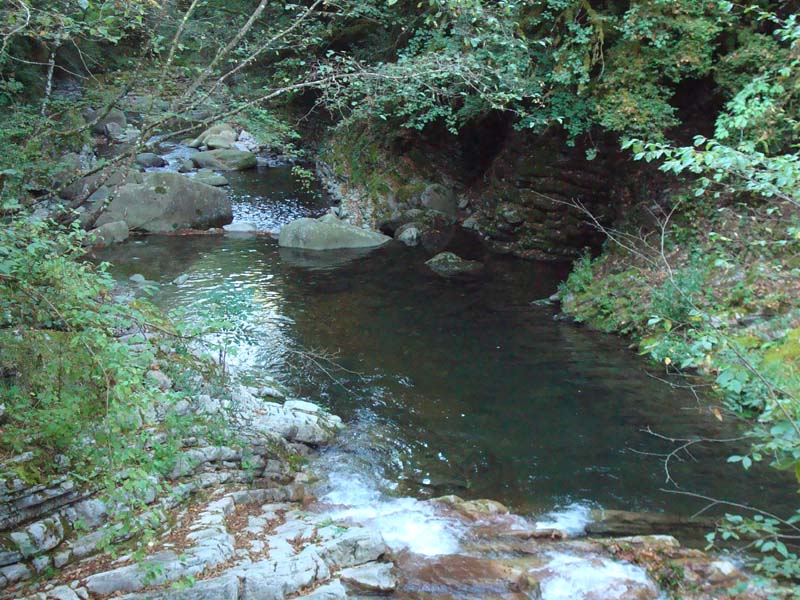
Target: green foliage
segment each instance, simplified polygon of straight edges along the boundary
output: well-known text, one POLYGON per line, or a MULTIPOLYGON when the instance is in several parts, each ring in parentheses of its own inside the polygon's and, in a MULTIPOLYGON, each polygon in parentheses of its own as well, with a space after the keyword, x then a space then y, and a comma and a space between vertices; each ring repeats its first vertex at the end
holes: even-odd
POLYGON ((5 224, 0 233, 0 348, 3 358, 2 393, 7 412, 0 443, 15 452, 31 450, 43 460, 50 460, 55 453, 67 455, 88 474, 97 469, 150 461, 142 446, 148 441, 139 434, 144 407, 160 399, 160 393, 143 379, 145 371, 155 357, 155 349, 146 345, 143 351, 134 351, 132 346, 119 338, 119 333, 146 321, 145 307, 118 304, 112 300, 113 282, 103 266, 96 267, 82 261, 82 233, 76 229, 51 235, 47 225, 16 220, 5 224))

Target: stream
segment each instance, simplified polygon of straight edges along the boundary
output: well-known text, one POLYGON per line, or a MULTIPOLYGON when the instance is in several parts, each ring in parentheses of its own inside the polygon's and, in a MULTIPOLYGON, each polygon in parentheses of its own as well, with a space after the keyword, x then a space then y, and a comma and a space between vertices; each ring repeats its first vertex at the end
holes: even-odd
MULTIPOLYGON (((600 334, 557 318, 556 307, 532 303, 553 293, 569 271, 569 264, 531 262, 486 255, 484 274, 476 280, 454 282, 436 276, 423 264, 429 253, 392 243, 371 252, 330 252, 319 254, 282 249, 269 236, 219 235, 139 238, 95 252, 121 281, 136 273, 159 285, 152 301, 167 308, 183 307, 200 319, 219 312, 242 325, 230 338, 230 364, 256 383, 271 375, 298 397, 321 403, 349 425, 334 447, 324 450, 312 469, 323 477, 315 491, 322 501, 338 507, 336 515, 378 525, 390 547, 405 547, 422 556, 457 552, 462 533, 452 522, 434 515, 424 499, 453 494, 469 499, 492 498, 545 525, 580 534, 593 508, 665 512, 689 517, 705 505, 700 500, 659 490, 677 488, 667 481, 662 455, 675 447, 659 437, 728 437, 737 433, 733 423, 717 421, 690 391, 664 383, 620 338, 600 334)), ((681 490, 760 505, 777 512, 785 507, 785 481, 770 472, 757 471, 744 482, 740 466, 725 463, 733 448, 708 443, 670 464, 670 474, 681 490)), ((323 215, 328 205, 295 181, 289 166, 261 167, 253 171, 225 174, 231 183, 236 222, 253 222, 261 229, 275 230, 295 217, 323 215)))

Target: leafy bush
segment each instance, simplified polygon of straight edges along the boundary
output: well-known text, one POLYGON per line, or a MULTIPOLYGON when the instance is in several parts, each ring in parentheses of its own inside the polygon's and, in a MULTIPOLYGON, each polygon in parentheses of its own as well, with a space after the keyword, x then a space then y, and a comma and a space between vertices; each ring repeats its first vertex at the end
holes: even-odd
POLYGON ((144 426, 155 405, 168 406, 173 399, 145 377, 158 355, 158 348, 142 335, 134 335, 156 317, 145 302, 121 303, 114 299, 114 283, 105 265, 96 266, 84 260, 83 233, 76 228, 60 231, 49 224, 14 219, 0 227, 0 393, 6 410, 0 437, 0 446, 7 452, 32 452, 43 472, 53 469, 53 457, 61 455, 71 471, 84 478, 103 473, 113 477, 121 470, 141 469, 148 474, 169 470, 169 460, 159 447, 172 445, 175 441, 158 442, 144 426))

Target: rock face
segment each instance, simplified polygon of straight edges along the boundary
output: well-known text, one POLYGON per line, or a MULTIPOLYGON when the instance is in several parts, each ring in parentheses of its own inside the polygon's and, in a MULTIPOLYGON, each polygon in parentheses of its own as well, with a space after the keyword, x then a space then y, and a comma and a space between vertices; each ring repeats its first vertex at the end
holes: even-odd
POLYGON ((257 167, 257 161, 256 157, 253 153, 236 149, 218 149, 208 151, 200 152, 192 156, 191 159, 196 166, 200 168, 206 168, 218 170, 245 170, 257 167))
POLYGON ((328 250, 344 248, 367 248, 380 246, 392 239, 380 233, 363 229, 340 220, 333 215, 328 214, 318 219, 304 218, 294 221, 283 227, 279 237, 279 245, 283 247, 311 250, 328 250))
POLYGON ((430 259, 425 263, 430 269, 439 275, 447 278, 465 275, 473 275, 479 272, 483 269, 483 264, 477 261, 466 260, 450 252, 443 252, 430 259))
POLYGON ((423 207, 441 212, 449 216, 455 215, 458 211, 458 201, 454 191, 440 184, 431 184, 425 188, 420 197, 420 202, 423 207))
POLYGON ((153 172, 145 175, 141 184, 125 184, 116 191, 107 209, 99 218, 96 223, 98 227, 117 221, 125 221, 130 229, 154 233, 164 233, 186 228, 201 229, 223 226, 233 221, 231 202, 224 192, 176 173, 166 172, 153 172))

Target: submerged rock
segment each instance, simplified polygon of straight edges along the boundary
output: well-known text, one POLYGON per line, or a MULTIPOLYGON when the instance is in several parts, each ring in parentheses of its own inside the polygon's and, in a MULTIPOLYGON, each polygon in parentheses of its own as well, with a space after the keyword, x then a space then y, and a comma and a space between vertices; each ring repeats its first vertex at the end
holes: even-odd
POLYGON ((230 201, 224 192, 176 173, 168 172, 153 172, 144 175, 141 184, 125 184, 116 191, 107 209, 97 220, 98 227, 117 221, 125 221, 130 229, 154 233, 163 233, 181 229, 204 229, 223 226, 233 221, 232 207, 230 201))
POLYGON ((451 252, 442 252, 430 259, 425 263, 430 269, 439 275, 445 277, 453 277, 463 275, 472 275, 480 272, 483 268, 483 263, 464 259, 451 252))
POLYGON ((225 233, 240 234, 252 234, 258 231, 256 224, 243 222, 241 223, 234 223, 226 225, 222 228, 225 233))
POLYGON ((338 219, 333 215, 328 214, 318 219, 304 218, 296 220, 283 227, 279 237, 279 245, 283 247, 311 250, 328 250, 344 248, 367 248, 380 246, 392 239, 384 234, 360 228, 338 219))
POLYGON ((228 180, 223 176, 209 169, 204 168, 198 171, 194 178, 195 181, 216 187, 221 187, 229 185, 228 180))
POLYGON ((218 149, 208 151, 200 152, 192 156, 191 159, 195 165, 201 168, 208 168, 218 170, 245 170, 257 167, 257 158, 253 153, 236 149, 218 149))

